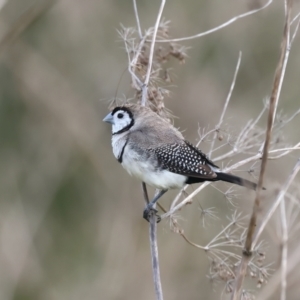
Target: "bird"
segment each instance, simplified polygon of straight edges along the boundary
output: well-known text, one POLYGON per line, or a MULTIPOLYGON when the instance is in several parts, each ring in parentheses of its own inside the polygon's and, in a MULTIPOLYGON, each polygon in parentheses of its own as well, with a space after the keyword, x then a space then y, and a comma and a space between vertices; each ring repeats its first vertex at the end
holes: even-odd
POLYGON ((246 187, 255 190, 257 186, 257 184, 243 178, 230 174, 221 172, 223 171, 199 149, 184 138, 181 132, 170 123, 153 111, 148 107, 132 103, 128 103, 123 105, 117 106, 102 120, 112 125, 112 150, 115 157, 128 173, 150 186, 157 188, 159 191, 152 200, 147 205, 143 213, 143 217, 149 221, 151 215, 154 211, 160 222, 160 217, 156 214, 157 210, 154 208, 154 204, 170 189, 182 188, 186 184, 193 184, 208 181, 222 181, 231 183, 246 187))

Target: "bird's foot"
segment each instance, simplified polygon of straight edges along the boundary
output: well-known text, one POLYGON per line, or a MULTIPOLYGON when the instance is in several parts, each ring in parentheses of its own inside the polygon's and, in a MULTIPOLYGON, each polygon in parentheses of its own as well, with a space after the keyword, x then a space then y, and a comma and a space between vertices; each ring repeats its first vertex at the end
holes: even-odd
POLYGON ((158 224, 161 220, 161 217, 156 213, 158 212, 153 206, 153 204, 149 203, 144 210, 143 214, 143 218, 147 220, 149 222, 151 217, 154 216, 156 217, 156 220, 158 224))

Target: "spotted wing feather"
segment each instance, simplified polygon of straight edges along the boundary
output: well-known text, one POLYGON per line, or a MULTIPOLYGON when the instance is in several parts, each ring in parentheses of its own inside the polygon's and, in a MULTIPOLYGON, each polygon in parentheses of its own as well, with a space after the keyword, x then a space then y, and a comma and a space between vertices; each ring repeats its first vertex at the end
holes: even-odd
POLYGON ((199 149, 187 142, 180 144, 168 144, 157 148, 151 149, 156 155, 162 169, 165 169, 171 172, 183 175, 190 177, 194 177, 206 179, 206 180, 213 179, 217 177, 216 173, 211 169, 209 165, 213 166, 217 168, 199 149))

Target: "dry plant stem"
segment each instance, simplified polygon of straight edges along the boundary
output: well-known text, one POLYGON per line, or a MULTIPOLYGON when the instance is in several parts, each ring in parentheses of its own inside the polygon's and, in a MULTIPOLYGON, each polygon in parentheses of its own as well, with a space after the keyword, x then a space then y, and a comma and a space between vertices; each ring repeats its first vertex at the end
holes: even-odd
MULTIPOLYGON (((274 203, 267 215, 267 219, 260 227, 264 227, 270 219, 273 214, 278 206, 283 200, 289 187, 300 170, 300 157, 292 172, 284 185, 283 189, 281 190, 274 203)), ((263 291, 259 298, 261 300, 270 298, 276 291, 282 279, 282 269, 281 272, 279 271, 272 277, 268 283, 268 285, 263 291)), ((286 277, 296 268, 299 268, 300 258, 299 254, 300 250, 300 244, 290 255, 287 262, 286 277)), ((263 230, 260 230, 258 235, 257 233, 257 239, 260 235, 263 230)))
POLYGON ((248 264, 251 256, 254 243, 253 242, 254 231, 255 231, 260 204, 260 195, 261 191, 268 158, 269 147, 271 138, 271 134, 279 98, 289 54, 290 38, 290 26, 291 14, 292 0, 287 0, 285 3, 285 22, 282 45, 281 54, 275 74, 271 96, 270 103, 266 135, 263 151, 262 162, 255 200, 252 214, 248 228, 248 231, 243 252, 243 257, 238 271, 231 300, 236 300, 240 299, 244 278, 246 274, 248 264))
POLYGON ((211 145, 210 151, 208 156, 211 157, 212 152, 214 148, 215 141, 217 137, 218 131, 219 131, 225 115, 225 113, 227 109, 235 84, 237 76, 241 61, 242 52, 240 50, 239 55, 233 78, 228 95, 227 96, 220 119, 218 123, 215 128, 215 131, 213 139, 211 145))
POLYGON ((146 205, 149 203, 149 199, 147 189, 145 182, 142 182, 142 186, 143 194, 146 205))
POLYGON ((258 12, 264 9, 270 5, 273 1, 274 0, 269 0, 265 5, 257 9, 249 11, 249 12, 239 15, 216 27, 207 31, 191 36, 187 37, 173 39, 163 40, 158 40, 155 42, 179 42, 183 41, 190 40, 204 36, 210 34, 228 26, 229 25, 242 18, 249 16, 258 12))
MULTIPOLYGON (((150 217, 149 224, 149 233, 151 253, 152 261, 153 277, 155 289, 156 299, 159 300, 163 300, 163 296, 161 282, 160 277, 159 262, 158 258, 157 235, 157 218, 154 212, 150 217)), ((161 4, 154 29, 150 50, 148 67, 145 80, 142 86, 142 100, 141 102, 142 106, 145 106, 147 101, 148 88, 151 72, 153 60, 154 50, 158 28, 160 23, 161 18, 165 3, 165 0, 162 0, 161 4)), ((141 31, 139 22, 139 18, 135 0, 134 2, 134 7, 137 23, 139 30, 140 38, 141 36, 141 31)), ((142 186, 143 190, 145 199, 145 201, 149 203, 147 191, 145 183, 143 181, 142 186)), ((140 46, 143 44, 141 42, 140 46)))
POLYGON ((263 185, 263 181, 267 162, 272 129, 277 108, 281 89, 285 72, 289 51, 290 20, 292 0, 288 0, 287 3, 286 19, 285 23, 281 55, 279 61, 276 71, 271 95, 266 136, 263 152, 261 168, 257 189, 256 197, 255 201, 252 215, 250 221, 249 228, 246 240, 245 247, 245 253, 250 255, 252 246, 252 241, 254 232, 256 225, 257 215, 260 203, 260 193, 263 185))
MULTIPOLYGON (((151 253, 152 260, 153 278, 155 289, 156 299, 159 300, 163 300, 163 296, 160 277, 159 262, 158 257, 157 236, 157 218, 154 212, 150 218, 149 225, 149 234, 151 253)), ((146 184, 142 181, 142 186, 144 198, 146 205, 149 203, 149 199, 146 184)))
MULTIPOLYGON (((170 210, 166 213, 162 215, 161 216, 162 219, 169 217, 176 212, 185 206, 186 204, 191 202, 193 198, 207 186, 211 184, 211 182, 206 182, 201 185, 181 202, 176 205, 177 201, 178 202, 182 192, 186 190, 188 186, 187 185, 183 188, 181 190, 175 198, 175 199, 172 203, 170 210)), ((235 164, 223 169, 222 171, 226 173, 236 169, 248 163, 261 159, 261 154, 259 153, 240 161, 235 164)), ((271 157, 267 159, 277 159, 282 157, 290 153, 294 150, 299 150, 300 148, 300 143, 299 143, 294 146, 295 147, 270 150, 269 153, 274 153, 282 151, 286 151, 281 155, 279 155, 275 157, 271 157)), ((214 159, 215 162, 218 159, 214 159)))
POLYGON ((142 82, 135 73, 136 65, 138 59, 140 55, 145 42, 147 37, 147 35, 145 35, 141 40, 137 51, 133 59, 130 62, 130 51, 127 50, 129 49, 126 49, 128 54, 129 61, 129 65, 128 70, 132 77, 132 81, 134 86, 136 90, 138 90, 142 89, 144 85, 142 82), (133 69, 130 68, 134 67, 133 68, 133 69))
MULTIPOLYGON (((266 107, 264 107, 258 116, 254 121, 250 121, 249 125, 246 125, 245 127, 239 135, 234 145, 232 150, 224 154, 214 158, 213 159, 214 162, 223 161, 223 160, 232 156, 236 155, 237 152, 239 147, 239 144, 244 142, 249 133, 251 132, 260 119, 264 113, 266 109, 266 107)), ((259 151, 259 156, 261 156, 261 154, 259 151)), ((213 153, 215 151, 214 149, 213 153)))
POLYGON ((153 273, 153 277, 155 288, 156 299, 159 300, 163 300, 162 285, 161 287, 160 273, 158 257, 157 236, 157 226, 156 217, 154 214, 150 219, 149 235, 150 239, 151 250, 152 262, 153 273))
POLYGON ((276 209, 284 197, 290 185, 293 181, 300 169, 300 158, 299 158, 296 164, 286 182, 283 186, 280 192, 271 207, 268 212, 264 217, 262 222, 259 226, 257 231, 253 239, 253 245, 257 244, 258 240, 264 229, 276 210, 276 209))
POLYGON ((276 156, 271 157, 267 158, 270 160, 277 159, 282 157, 294 150, 300 150, 300 143, 296 144, 294 147, 288 148, 278 149, 270 151, 269 153, 274 153, 284 151, 284 152, 276 156))
MULTIPOLYGON (((291 48, 292 43, 293 43, 299 28, 300 23, 300 19, 299 19, 293 34, 291 39, 290 46, 291 48)), ((299 17, 300 13, 297 15, 297 19, 299 17)))
MULTIPOLYGON (((157 235, 157 217, 154 212, 153 212, 150 218, 149 225, 149 234, 151 253, 152 262, 153 278, 155 290, 156 298, 156 300, 163 300, 163 295, 160 276, 159 261, 158 256, 157 235)), ((146 186, 145 184, 146 194, 147 192, 146 186)))
POLYGON ((185 232, 181 229, 179 229, 179 233, 188 244, 190 244, 190 245, 202 250, 206 251, 205 247, 203 247, 189 240, 184 233, 185 232))
MULTIPOLYGON (((259 299, 267 299, 272 296, 272 294, 276 291, 278 286, 280 282, 282 283, 283 276, 287 277, 290 272, 292 272, 295 267, 299 264, 300 260, 299 251, 300 251, 300 247, 299 245, 289 257, 289 260, 284 262, 285 264, 286 262, 285 271, 287 273, 283 274, 282 268, 280 273, 278 272, 273 276, 268 284, 268 286, 263 292, 259 299)), ((285 196, 289 187, 300 170, 300 158, 299 158, 289 177, 281 190, 272 206, 268 212, 262 223, 259 228, 254 240, 254 243, 256 243, 266 225, 276 210, 279 204, 282 203, 285 196)), ((285 299, 284 297, 280 299, 285 299)))
POLYGON ((281 223, 282 231, 281 260, 281 300, 286 300, 287 277, 287 264, 288 244, 288 229, 286 213, 285 202, 283 199, 280 203, 280 211, 281 223))
POLYGON ((137 0, 133 0, 134 13, 135 13, 136 20, 139 36, 141 40, 143 38, 142 34, 142 30, 141 29, 139 17, 138 12, 136 1, 137 0))
POLYGON ((160 22, 162 15, 163 10, 166 2, 165 0, 162 0, 161 3, 158 14, 154 29, 154 30, 151 43, 149 57, 149 62, 147 71, 143 87, 142 88, 142 102, 141 100, 142 106, 145 106, 147 101, 148 87, 147 89, 150 79, 151 71, 152 67, 154 51, 156 40, 157 33, 160 22))
POLYGON ((166 213, 162 215, 161 214, 161 219, 162 219, 166 218, 170 216, 180 209, 188 203, 192 201, 192 198, 196 195, 203 189, 210 184, 210 182, 206 182, 201 185, 193 192, 181 202, 172 208, 166 213))

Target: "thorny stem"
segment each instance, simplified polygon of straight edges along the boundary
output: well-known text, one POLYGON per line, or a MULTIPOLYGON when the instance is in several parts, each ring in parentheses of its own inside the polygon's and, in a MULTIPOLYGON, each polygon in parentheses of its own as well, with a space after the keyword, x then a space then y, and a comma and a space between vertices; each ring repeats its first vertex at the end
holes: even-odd
POLYGON ((246 274, 247 266, 251 256, 254 243, 253 242, 254 231, 255 231, 260 204, 260 195, 263 184, 264 174, 265 176, 266 165, 268 158, 269 147, 271 138, 271 133, 277 108, 279 98, 289 54, 290 26, 291 14, 292 0, 285 0, 285 22, 281 54, 275 74, 270 101, 267 129, 263 152, 261 168, 253 210, 248 229, 243 256, 237 275, 234 288, 231 299, 234 300, 240 299, 244 278, 246 274))

